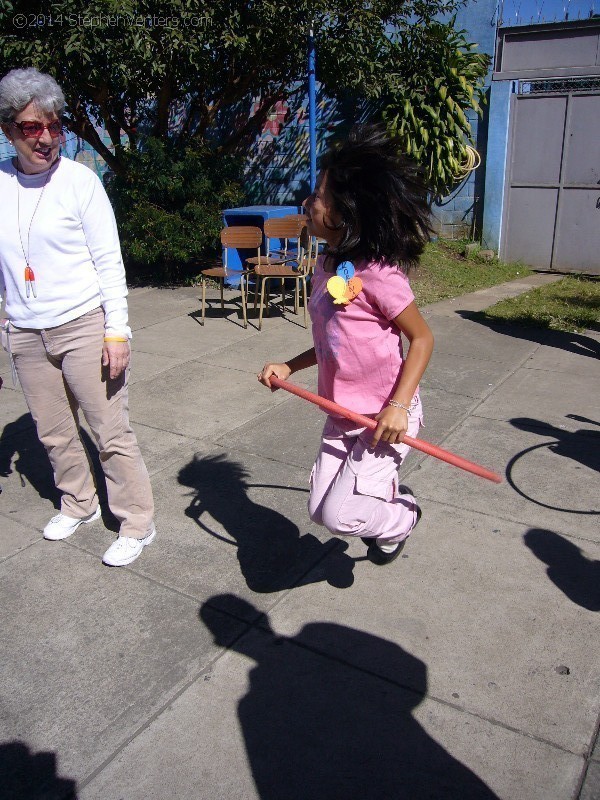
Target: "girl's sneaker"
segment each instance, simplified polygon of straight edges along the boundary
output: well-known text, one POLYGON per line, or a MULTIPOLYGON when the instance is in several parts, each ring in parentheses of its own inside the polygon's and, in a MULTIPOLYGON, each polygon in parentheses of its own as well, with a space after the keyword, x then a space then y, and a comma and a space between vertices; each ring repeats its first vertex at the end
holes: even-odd
MULTIPOLYGON (((377 544, 377 540, 373 538, 369 539, 363 538, 363 542, 368 546, 367 556, 371 562, 377 565, 383 565, 388 564, 395 560, 401 553, 406 543, 408 536, 396 545, 385 545, 385 551, 381 546, 377 544)), ((417 505, 416 508, 416 519, 411 531, 415 529, 421 518, 422 514, 421 508, 417 505)))

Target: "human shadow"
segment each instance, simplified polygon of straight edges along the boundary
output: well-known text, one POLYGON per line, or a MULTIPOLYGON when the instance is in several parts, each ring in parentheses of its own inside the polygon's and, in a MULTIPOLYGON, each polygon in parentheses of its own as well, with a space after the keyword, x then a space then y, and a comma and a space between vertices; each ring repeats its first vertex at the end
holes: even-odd
POLYGON ((0 796, 5 800, 77 800, 77 785, 75 780, 59 777, 57 773, 57 758, 55 753, 46 751, 35 753, 25 744, 19 741, 8 741, 0 744, 0 796))
POLYGON ((56 508, 60 507, 60 493, 55 487, 50 463, 45 449, 38 439, 32 416, 28 413, 5 425, 0 438, 0 476, 7 477, 14 473, 23 488, 26 481, 30 483, 40 497, 51 501, 56 508))
MULTIPOLYGON (((193 460, 181 469, 178 475, 179 484, 192 488, 192 499, 185 513, 205 532, 236 548, 241 571, 249 588, 256 592, 276 592, 325 580, 332 586, 342 589, 352 585, 354 560, 346 555, 347 543, 334 539, 322 544, 313 534, 300 535, 298 527, 280 512, 252 501, 247 493, 252 486, 248 481, 248 472, 241 464, 228 460, 224 454, 206 457, 194 456, 193 460), (211 529, 203 519, 205 512, 226 531, 225 537, 211 529)), ((281 506, 286 502, 286 492, 298 491, 285 486, 264 487, 281 492, 281 506)))
POLYGON ((600 358, 600 342, 589 336, 577 333, 553 330, 548 328, 536 327, 528 325, 526 319, 521 320, 517 319, 510 322, 501 322, 486 315, 485 311, 479 311, 457 310, 456 313, 463 318, 484 325, 494 332, 548 346, 578 355, 594 358, 600 358))
MULTIPOLYGON (((215 642, 256 662, 249 675, 248 691, 238 704, 238 715, 258 796, 264 800, 417 800, 434 799, 497 800, 497 795, 470 769, 454 757, 425 731, 412 714, 427 695, 427 668, 423 662, 394 643, 347 626, 322 622, 306 624, 296 636, 276 636, 266 615, 244 635, 232 641, 231 616, 217 612, 213 606, 226 607, 241 621, 259 613, 253 606, 236 596, 212 596, 200 609, 200 617, 214 637, 215 642)), ((431 708, 431 726, 435 725, 435 708, 431 708)))
POLYGON ((533 528, 524 535, 524 542, 536 557, 547 565, 546 573, 552 582, 572 601, 585 609, 596 612, 600 611, 600 561, 588 559, 575 544, 564 537, 550 530, 533 528))
MULTIPOLYGON (((577 462, 595 471, 600 471, 600 431, 588 428, 583 428, 576 431, 570 431, 552 425, 543 421, 525 417, 511 419, 510 424, 520 430, 537 434, 547 437, 549 435, 555 438, 557 442, 545 444, 552 452, 577 462)), ((571 415, 568 415, 572 418, 598 425, 598 423, 571 415)))
POLYGON ((566 414, 566 418, 576 421, 593 425, 600 427, 600 422, 590 419, 590 418, 575 414, 566 414))
MULTIPOLYGON (((56 509, 60 508, 61 492, 55 487, 52 469, 46 450, 39 440, 30 414, 24 414, 16 420, 5 425, 0 440, 0 476, 8 477, 15 472, 22 487, 28 482, 42 499, 49 499, 56 509)), ((102 513, 103 523, 109 530, 118 531, 119 527, 118 521, 109 509, 107 496, 106 483, 97 448, 85 429, 80 428, 79 433, 90 460, 102 513)))
MULTIPOLYGON (((519 429, 538 434, 544 437, 544 441, 521 450, 510 459, 506 469, 506 476, 508 484, 521 496, 534 504, 550 510, 587 516, 600 514, 600 510, 591 508, 577 509, 569 507, 563 507, 538 500, 519 486, 514 476, 515 468, 519 461, 535 451, 544 448, 556 454, 570 459, 586 467, 596 471, 600 470, 600 452, 598 446, 600 438, 600 432, 590 429, 584 429, 573 432, 551 425, 542 421, 529 418, 515 418, 510 420, 511 424, 519 429), (556 442, 547 441, 548 436, 556 436, 556 442)), ((566 415, 579 421, 592 422, 584 418, 579 418, 575 415, 566 415)), ((594 496, 590 494, 589 499, 590 505, 594 496)))

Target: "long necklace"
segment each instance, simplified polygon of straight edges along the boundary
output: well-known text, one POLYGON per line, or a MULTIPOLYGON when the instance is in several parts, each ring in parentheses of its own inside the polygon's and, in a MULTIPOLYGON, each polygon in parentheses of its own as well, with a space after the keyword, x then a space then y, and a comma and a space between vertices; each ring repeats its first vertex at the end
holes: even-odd
POLYGON ((30 245, 30 235, 32 223, 39 206, 41 200, 50 176, 50 173, 54 164, 49 167, 41 192, 39 196, 32 216, 30 220, 27 236, 27 254, 25 250, 21 232, 20 219, 20 188, 19 173, 20 171, 18 159, 16 159, 17 177, 17 219, 19 236, 24 257, 26 263, 24 271, 24 276, 27 299, 32 293, 34 298, 37 298, 34 272, 29 263, 30 245))

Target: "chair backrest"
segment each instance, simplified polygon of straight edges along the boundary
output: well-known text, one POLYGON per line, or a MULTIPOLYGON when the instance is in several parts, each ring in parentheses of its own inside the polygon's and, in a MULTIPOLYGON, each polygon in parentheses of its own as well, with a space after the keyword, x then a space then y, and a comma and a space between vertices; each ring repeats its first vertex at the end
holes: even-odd
POLYGON ((262 242, 262 233, 259 227, 252 226, 230 226, 222 229, 220 236, 223 247, 253 249, 260 246, 262 242))
POLYGON ((318 248, 317 239, 309 234, 306 225, 304 225, 301 232, 299 240, 299 264, 298 262, 299 271, 308 275, 313 273, 318 253, 318 248))
POLYGON ((265 236, 276 238, 298 238, 301 232, 302 228, 306 223, 306 219, 299 216, 293 218, 287 217, 272 218, 265 220, 264 225, 265 236))
POLYGON ((228 248, 233 248, 243 250, 256 250, 256 255, 259 256, 263 235, 260 228, 253 226, 230 226, 222 229, 220 235, 221 243, 224 249, 224 268, 228 269, 228 248))
POLYGON ((302 230, 306 223, 305 219, 301 219, 298 215, 293 218, 287 217, 271 218, 264 221, 264 231, 267 242, 267 255, 271 253, 270 242, 270 238, 275 238, 283 241, 283 247, 278 248, 277 252, 286 258, 287 256, 290 239, 299 239, 302 230))

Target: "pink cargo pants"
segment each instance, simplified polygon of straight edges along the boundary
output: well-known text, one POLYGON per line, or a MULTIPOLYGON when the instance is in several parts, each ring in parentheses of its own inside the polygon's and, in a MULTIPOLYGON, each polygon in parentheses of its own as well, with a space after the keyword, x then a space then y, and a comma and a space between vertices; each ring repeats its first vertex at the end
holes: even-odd
MULTIPOLYGON (((353 427, 354 423, 328 416, 324 427, 321 446, 311 473, 308 509, 312 521, 327 528, 334 535, 376 538, 382 543, 393 544, 408 537, 416 521, 416 500, 411 494, 400 494, 398 487, 397 471, 410 449, 406 444, 392 445, 380 443, 375 450, 371 448, 372 432, 366 429, 353 427)), ((422 407, 418 398, 412 405, 407 434, 415 438, 422 423, 422 407)))

